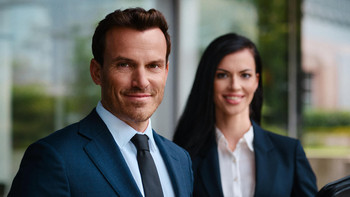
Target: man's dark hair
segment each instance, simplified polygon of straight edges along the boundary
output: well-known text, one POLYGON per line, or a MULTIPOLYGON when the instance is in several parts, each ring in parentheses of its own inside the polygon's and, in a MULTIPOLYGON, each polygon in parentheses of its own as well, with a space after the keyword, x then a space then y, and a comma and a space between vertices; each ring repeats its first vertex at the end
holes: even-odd
POLYGON ((142 8, 131 8, 123 10, 117 10, 107 15, 104 19, 100 21, 94 33, 92 40, 92 52, 95 60, 102 66, 104 62, 103 58, 105 50, 105 46, 106 34, 110 29, 118 27, 123 27, 130 28, 142 31, 153 28, 159 28, 163 33, 165 37, 167 46, 166 61, 168 61, 168 57, 170 53, 171 47, 171 43, 170 36, 167 31, 168 27, 166 20, 162 13, 155 9, 151 9, 147 11, 142 8))

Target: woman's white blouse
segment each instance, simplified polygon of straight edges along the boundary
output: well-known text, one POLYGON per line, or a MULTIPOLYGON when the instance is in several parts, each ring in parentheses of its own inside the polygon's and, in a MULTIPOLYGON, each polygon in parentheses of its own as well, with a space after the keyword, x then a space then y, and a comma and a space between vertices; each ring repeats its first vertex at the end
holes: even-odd
POLYGON ((219 166, 220 168, 221 182, 223 193, 225 197, 250 197, 254 196, 255 186, 256 182, 255 175, 255 159, 253 143, 254 136, 253 127, 251 126, 250 128, 239 141, 236 148, 233 152, 229 149, 228 143, 221 131, 216 127, 216 138, 218 146, 219 166))

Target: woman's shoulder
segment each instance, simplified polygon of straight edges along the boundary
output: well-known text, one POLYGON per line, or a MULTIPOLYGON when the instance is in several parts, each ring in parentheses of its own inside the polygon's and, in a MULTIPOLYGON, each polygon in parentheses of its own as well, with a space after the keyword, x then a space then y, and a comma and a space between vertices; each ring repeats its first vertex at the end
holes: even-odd
POLYGON ((261 140, 265 139, 271 142, 276 146, 283 147, 285 147, 289 149, 292 147, 298 146, 300 143, 301 142, 297 139, 287 136, 274 132, 264 129, 257 125, 254 126, 254 131, 255 139, 259 138, 261 140))
POLYGON ((282 134, 276 133, 278 132, 273 132, 268 130, 264 130, 266 134, 267 135, 272 139, 274 139, 286 142, 293 143, 295 143, 299 140, 282 134))

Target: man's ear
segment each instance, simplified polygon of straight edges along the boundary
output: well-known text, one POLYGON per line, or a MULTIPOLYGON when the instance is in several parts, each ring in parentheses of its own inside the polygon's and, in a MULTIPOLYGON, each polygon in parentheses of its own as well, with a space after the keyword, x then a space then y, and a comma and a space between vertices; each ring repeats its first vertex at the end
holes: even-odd
POLYGON ((164 73, 165 72, 164 78, 166 82, 167 80, 169 68, 169 60, 166 64, 165 69, 164 73))
POLYGON ((102 69, 100 64, 94 59, 91 59, 90 64, 90 74, 92 79, 96 85, 100 85, 101 83, 101 69, 102 69))
POLYGON ((169 60, 166 65, 166 71, 168 74, 169 68, 169 60))

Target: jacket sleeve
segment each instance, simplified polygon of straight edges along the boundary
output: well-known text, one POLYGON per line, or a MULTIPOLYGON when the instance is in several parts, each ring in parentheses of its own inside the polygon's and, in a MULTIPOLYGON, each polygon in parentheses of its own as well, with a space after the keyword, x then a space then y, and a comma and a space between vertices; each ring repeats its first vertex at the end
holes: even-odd
POLYGON ((308 197, 310 196, 314 197, 318 191, 316 183, 316 178, 314 173, 310 165, 303 149, 300 143, 300 141, 297 142, 296 151, 296 159, 294 184, 292 194, 292 196, 308 197))
POLYGON ((186 154, 188 161, 189 173, 188 173, 190 177, 190 195, 193 196, 193 193, 194 179, 192 167, 192 161, 189 154, 186 152, 186 154))
POLYGON ((66 174, 64 162, 58 153, 48 144, 42 141, 39 141, 29 146, 25 153, 20 165, 19 171, 18 172, 14 179, 8 197, 34 196, 38 197, 45 196, 70 196, 68 181, 66 174))

